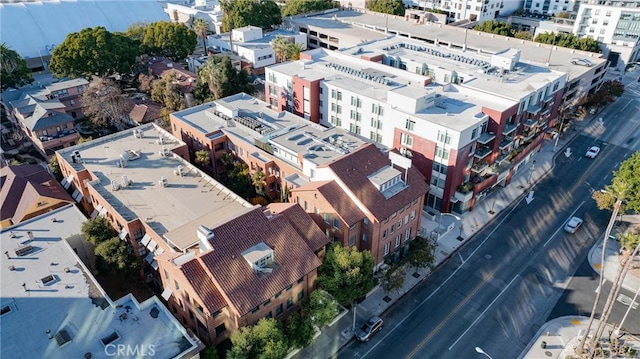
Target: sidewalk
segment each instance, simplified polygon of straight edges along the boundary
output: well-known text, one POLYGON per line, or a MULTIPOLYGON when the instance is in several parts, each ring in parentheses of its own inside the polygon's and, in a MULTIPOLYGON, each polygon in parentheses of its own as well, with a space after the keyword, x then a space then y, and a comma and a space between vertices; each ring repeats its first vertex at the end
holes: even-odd
MULTIPOLYGON (((543 325, 519 357, 519 359, 541 359, 545 358, 556 359, 562 359, 575 357, 575 349, 579 346, 581 338, 587 329, 589 318, 580 316, 566 316, 551 320, 543 325)), ((622 339, 624 343, 640 353, 640 339, 626 334, 622 339)), ((609 324, 604 331, 603 338, 608 336, 609 331, 614 330, 609 324)), ((593 333, 598 324, 598 320, 594 320, 590 333, 593 333)))
MULTIPOLYGON (((552 169, 554 156, 558 154, 562 155, 565 146, 595 119, 599 116, 600 112, 594 114, 588 113, 583 120, 577 122, 559 140, 554 152, 554 141, 548 140, 544 141, 540 150, 533 153, 528 163, 521 166, 518 172, 514 174, 509 185, 505 187, 498 186, 482 201, 475 206, 472 211, 459 215, 437 213, 433 216, 423 210, 421 225, 421 235, 427 238, 435 229, 442 228, 442 233, 437 240, 436 257, 436 267, 444 262, 481 229, 491 221, 502 211, 515 201, 523 200, 526 193, 552 169)), ((350 312, 331 325, 323 328, 321 333, 312 344, 296 353, 292 358, 328 358, 353 339, 352 325, 354 312, 350 312)), ((407 270, 404 286, 398 291, 386 296, 382 288, 376 287, 367 295, 365 300, 357 305, 357 326, 373 315, 381 315, 400 298, 428 276, 428 269, 420 269, 418 278, 413 276, 414 270, 407 270)))
MULTIPOLYGON (((620 265, 618 256, 620 248, 621 248, 620 243, 611 239, 607 241, 607 247, 605 255, 604 274, 605 281, 613 282, 617 271, 620 265)), ((593 246, 589 252, 589 262, 594 271, 600 274, 602 270, 602 241, 600 238, 597 243, 593 246)), ((623 280, 622 287, 634 293, 639 290, 640 284, 640 279, 638 276, 637 271, 632 271, 630 270, 623 280)))

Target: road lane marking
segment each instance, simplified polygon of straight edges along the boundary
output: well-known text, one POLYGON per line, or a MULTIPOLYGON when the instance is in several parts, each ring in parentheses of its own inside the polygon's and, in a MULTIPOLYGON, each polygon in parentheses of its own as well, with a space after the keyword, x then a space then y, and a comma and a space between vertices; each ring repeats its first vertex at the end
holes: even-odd
POLYGON ((567 220, 563 222, 563 223, 544 244, 543 247, 547 247, 546 246, 564 226, 568 220, 574 216, 574 215, 578 210, 585 202, 586 201, 582 201, 581 203, 573 212, 568 218, 567 220))
POLYGON ((443 287, 451 278, 457 274, 457 273, 466 263, 485 243, 491 236, 503 223, 508 217, 518 206, 524 198, 524 195, 511 209, 500 222, 487 236, 473 252, 468 256, 466 261, 461 265, 440 285, 428 296, 422 301, 406 316, 384 336, 383 336, 381 340, 377 342, 366 352, 361 356, 364 358, 389 336, 393 332, 418 310, 421 306, 425 303, 443 287))
POLYGON ((478 284, 474 290, 466 295, 464 300, 457 305, 435 328, 431 330, 427 336, 406 356, 407 359, 412 358, 436 333, 440 331, 444 325, 448 324, 449 320, 455 315, 457 314, 461 307, 467 303, 481 288, 491 280, 497 271, 504 266, 500 266, 490 273, 487 278, 484 278, 482 282, 478 284))
POLYGON ((520 275, 516 275, 507 285, 485 309, 463 333, 448 349, 450 351, 467 332, 476 324, 478 320, 483 317, 487 310, 494 304, 519 276, 520 275))

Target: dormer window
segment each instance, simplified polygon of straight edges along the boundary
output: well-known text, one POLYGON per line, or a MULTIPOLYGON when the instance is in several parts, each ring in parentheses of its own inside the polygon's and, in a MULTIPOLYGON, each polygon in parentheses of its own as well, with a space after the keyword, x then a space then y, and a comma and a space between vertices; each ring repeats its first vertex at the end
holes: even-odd
POLYGON ((251 266, 254 271, 259 274, 266 274, 270 273, 276 265, 275 261, 274 252, 272 248, 271 248, 263 242, 261 242, 241 253, 244 258, 251 266))

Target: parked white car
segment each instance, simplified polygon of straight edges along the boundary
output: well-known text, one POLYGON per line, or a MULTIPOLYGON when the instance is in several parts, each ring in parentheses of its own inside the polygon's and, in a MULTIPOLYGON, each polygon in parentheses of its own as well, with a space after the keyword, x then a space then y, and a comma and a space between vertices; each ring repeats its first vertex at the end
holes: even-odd
POLYGON ((564 227, 564 231, 568 233, 575 233, 580 226, 582 225, 583 221, 583 220, 577 217, 572 217, 565 225, 564 227))
POLYGON ((597 146, 593 146, 589 148, 585 155, 585 157, 593 159, 594 158, 598 155, 601 149, 597 146))

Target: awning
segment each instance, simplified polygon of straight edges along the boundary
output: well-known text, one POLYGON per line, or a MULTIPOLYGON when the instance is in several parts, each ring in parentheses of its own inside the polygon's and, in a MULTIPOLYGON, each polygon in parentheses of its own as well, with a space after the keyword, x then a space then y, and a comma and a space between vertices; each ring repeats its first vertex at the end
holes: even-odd
POLYGON ((155 251, 158 245, 157 244, 152 238, 151 240, 147 246, 148 250, 152 252, 155 251))
POLYGON ((155 270, 157 271, 159 267, 158 263, 155 259, 151 264, 151 267, 155 270))
POLYGON ((172 292, 170 288, 166 288, 162 293, 161 296, 165 301, 169 301, 168 300, 172 294, 172 292))
POLYGON ((122 240, 126 239, 125 238, 128 234, 127 230, 125 229, 127 228, 123 228, 119 234, 119 238, 122 240))
POLYGON ((146 247, 149 242, 151 239, 151 237, 147 234, 145 234, 141 241, 141 244, 146 247))
POLYGON ((147 263, 151 263, 155 260, 153 260, 154 254, 153 252, 149 252, 145 258, 145 260, 147 263))
POLYGON ((81 192, 80 191, 76 189, 73 193, 72 196, 78 203, 82 200, 83 196, 81 192))
POLYGON ((72 182, 74 177, 73 174, 72 174, 65 178, 64 178, 62 182, 61 183, 65 189, 68 189, 70 186, 72 182))

